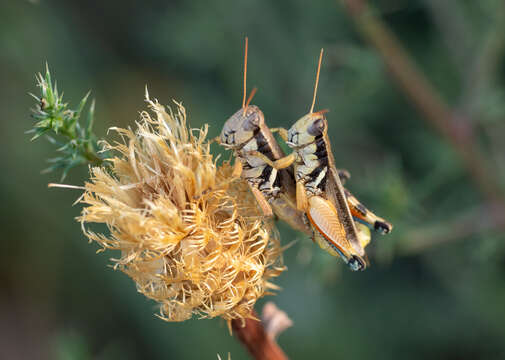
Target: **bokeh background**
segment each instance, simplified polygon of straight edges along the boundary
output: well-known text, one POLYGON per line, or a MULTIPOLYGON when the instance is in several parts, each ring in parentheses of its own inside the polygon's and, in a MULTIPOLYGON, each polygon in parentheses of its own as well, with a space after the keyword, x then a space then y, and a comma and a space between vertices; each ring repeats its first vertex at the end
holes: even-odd
MULTIPOLYGON (((392 235, 375 235, 369 250, 373 266, 363 273, 352 273, 302 235, 280 224, 283 243, 298 240, 284 255, 289 270, 275 282, 284 289, 270 299, 289 314, 295 325, 280 336, 279 342, 291 359, 505 359, 505 253, 503 183, 505 167, 505 4, 500 0, 376 0, 370 17, 360 17, 366 4, 363 0, 329 1, 95 1, 1 1, 0 5, 0 91, 2 168, 0 178, 0 359, 217 359, 216 355, 246 360, 246 352, 227 331, 226 324, 219 319, 166 323, 154 316, 156 304, 142 297, 127 276, 108 267, 112 253, 95 254, 98 246, 87 243, 75 219, 81 208, 71 205, 80 193, 74 190, 48 189, 46 183, 59 181, 60 173, 40 174, 55 153, 53 145, 41 139, 31 144, 25 132, 32 127, 29 109, 35 105, 28 92, 38 93, 34 76, 48 63, 68 102, 74 107, 90 88, 96 101, 96 134, 104 137, 110 126, 132 126, 143 108, 144 85, 148 84, 151 95, 167 105, 174 99, 184 101, 192 127, 210 124, 210 136, 216 136, 225 120, 241 106, 243 38, 249 36, 249 88, 260 88, 253 102, 262 108, 270 126, 289 126, 309 109, 319 48, 326 48, 316 109, 329 108, 330 134, 338 167, 346 168, 353 174, 348 186, 366 205, 396 225, 392 235), (405 54, 416 63, 421 76, 412 76, 405 54), (390 42, 392 36, 398 39, 401 49, 390 42)), ((72 170, 64 183, 81 185, 88 175, 86 167, 72 170)))

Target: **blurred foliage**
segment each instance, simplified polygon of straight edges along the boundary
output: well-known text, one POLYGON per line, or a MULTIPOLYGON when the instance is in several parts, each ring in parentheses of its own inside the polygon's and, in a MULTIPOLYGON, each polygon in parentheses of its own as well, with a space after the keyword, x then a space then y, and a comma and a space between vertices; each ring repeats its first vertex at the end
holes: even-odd
MULTIPOLYGON (((0 87, 4 164, 0 185, 2 232, 0 271, 0 358, 195 359, 230 353, 233 360, 247 358, 245 352, 228 333, 225 324, 215 319, 168 324, 154 317, 154 305, 135 292, 134 284, 124 275, 107 268, 108 255, 95 255, 96 247, 87 244, 74 218, 81 210, 70 206, 79 195, 71 190, 47 190, 47 183, 56 180, 59 174, 39 175, 44 162, 55 154, 53 145, 45 142, 29 143, 24 132, 32 127, 26 113, 34 100, 24 94, 35 91, 33 75, 49 62, 69 103, 77 103, 83 92, 91 88, 97 100, 95 131, 100 139, 111 126, 131 127, 143 108, 144 84, 163 103, 182 99, 194 128, 209 122, 211 137, 217 135, 224 120, 241 106, 243 36, 249 36, 249 84, 260 88, 254 100, 263 110, 270 127, 288 126, 309 109, 318 52, 324 46, 325 54, 316 109, 329 108, 330 135, 338 167, 347 168, 353 175, 347 185, 365 204, 396 225, 391 236, 376 236, 370 248, 372 267, 363 273, 352 273, 305 238, 280 224, 283 241, 299 240, 285 255, 289 270, 276 282, 284 288, 273 300, 294 319, 294 327, 283 333, 278 341, 292 359, 319 358, 499 359, 505 357, 505 235, 485 210, 484 200, 450 145, 433 131, 389 76, 376 50, 365 44, 339 1, 194 1, 97 1, 77 2, 33 0, 0 3, 0 77, 6 86, 0 87)), ((466 114, 500 184, 505 179, 505 131, 503 31, 503 2, 498 0, 382 0, 375 2, 376 10, 454 111, 466 114)), ((84 166, 69 173, 65 183, 81 185, 88 173, 84 166)))

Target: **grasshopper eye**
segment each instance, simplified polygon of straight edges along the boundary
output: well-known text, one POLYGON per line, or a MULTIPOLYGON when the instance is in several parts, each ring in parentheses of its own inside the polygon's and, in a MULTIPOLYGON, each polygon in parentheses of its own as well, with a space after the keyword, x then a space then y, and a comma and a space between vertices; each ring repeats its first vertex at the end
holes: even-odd
POLYGON ((258 129, 259 128, 260 118, 257 113, 253 113, 250 117, 249 115, 248 117, 244 123, 243 128, 244 130, 249 131, 254 131, 258 129))
POLYGON ((321 135, 323 133, 325 125, 323 118, 319 118, 313 122, 308 128, 307 131, 310 135, 315 136, 321 135))

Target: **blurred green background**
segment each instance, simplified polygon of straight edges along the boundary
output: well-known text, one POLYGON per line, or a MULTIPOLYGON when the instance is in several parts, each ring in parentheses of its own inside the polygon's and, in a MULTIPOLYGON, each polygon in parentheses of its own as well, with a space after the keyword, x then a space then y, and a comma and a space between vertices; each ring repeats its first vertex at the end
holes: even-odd
MULTIPOLYGON (((441 137, 389 73, 377 50, 362 38, 344 5, 338 1, 103 1, 1 1, 0 5, 0 91, 2 168, 0 178, 1 221, 0 282, 0 359, 215 359, 230 352, 232 359, 247 359, 246 352, 227 331, 226 324, 219 319, 166 323, 154 316, 156 305, 137 293, 132 280, 108 267, 113 253, 95 254, 96 244, 88 244, 74 218, 80 214, 80 206, 71 206, 79 191, 47 188, 47 183, 59 181, 60 173, 40 174, 55 147, 42 139, 31 144, 25 132, 33 125, 28 113, 34 102, 27 92, 38 93, 34 75, 48 63, 66 99, 74 107, 90 88, 96 101, 96 134, 103 137, 110 126, 132 127, 144 105, 144 86, 148 84, 151 95, 167 105, 174 99, 184 101, 192 127, 210 123, 210 136, 217 136, 224 121, 241 106, 243 40, 249 36, 249 88, 260 88, 253 102, 261 107, 270 126, 289 126, 309 109, 319 48, 326 48, 316 109, 329 108, 330 134, 338 167, 346 168, 353 174, 348 186, 367 206, 396 225, 391 236, 375 235, 369 251, 373 267, 362 273, 353 273, 301 235, 280 224, 283 243, 300 240, 284 254, 289 270, 275 282, 284 289, 275 297, 267 297, 288 313, 295 325, 280 336, 279 342, 291 359, 505 359, 505 250, 503 193, 485 194, 486 184, 478 184, 448 137, 441 137)), ((376 16, 386 23, 456 115, 455 126, 472 140, 462 148, 478 145, 489 170, 486 177, 502 187, 505 168, 505 111, 504 2, 496 0, 382 0, 374 2, 376 16)), ((88 175, 86 167, 72 170, 64 183, 81 185, 88 175)))

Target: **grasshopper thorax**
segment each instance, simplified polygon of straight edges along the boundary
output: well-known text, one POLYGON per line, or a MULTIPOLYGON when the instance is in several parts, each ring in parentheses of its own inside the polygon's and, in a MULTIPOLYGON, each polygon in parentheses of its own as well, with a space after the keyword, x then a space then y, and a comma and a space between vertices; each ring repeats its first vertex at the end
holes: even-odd
POLYGON ((256 105, 250 105, 240 109, 228 119, 225 123, 220 136, 220 141, 223 146, 233 149, 239 149, 245 145, 250 140, 251 140, 258 131, 264 124, 264 116, 261 110, 256 105))

